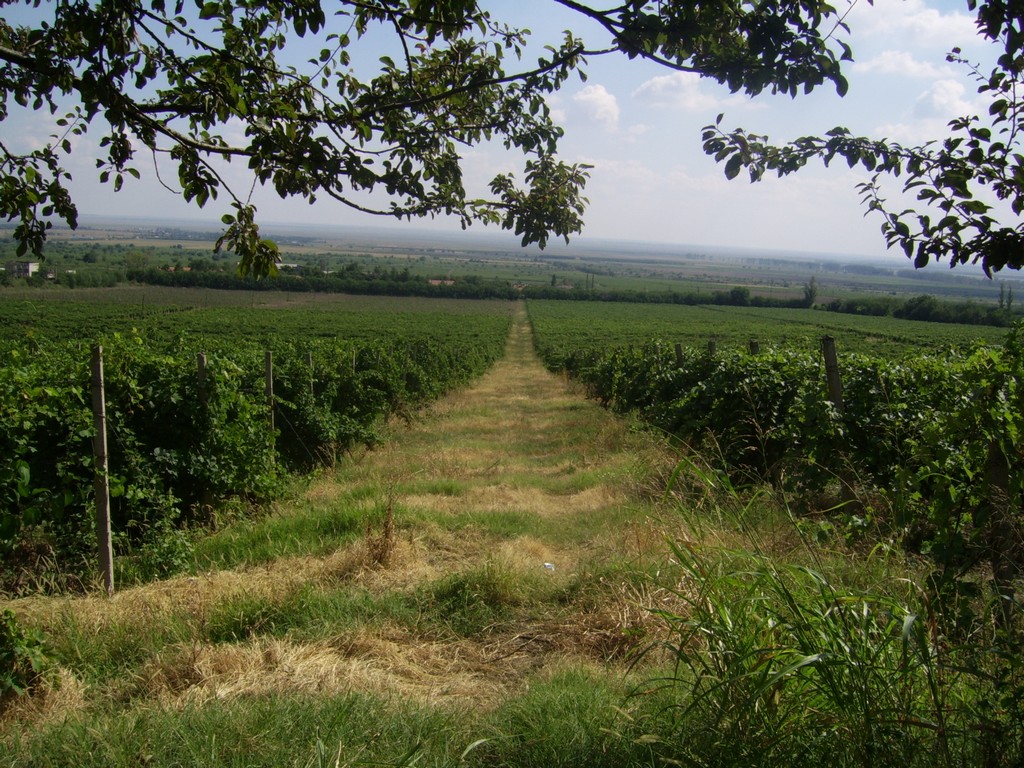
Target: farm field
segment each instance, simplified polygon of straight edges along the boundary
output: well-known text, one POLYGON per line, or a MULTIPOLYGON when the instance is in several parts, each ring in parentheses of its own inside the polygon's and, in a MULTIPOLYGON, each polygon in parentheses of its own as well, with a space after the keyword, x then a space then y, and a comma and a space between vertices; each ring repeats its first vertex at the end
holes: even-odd
MULTIPOLYGON (((844 508, 860 492, 883 497, 853 505, 843 524, 861 524, 872 516, 887 522, 941 516, 953 539, 966 536, 956 520, 968 513, 962 504, 940 501, 953 485, 973 498, 996 492, 991 486, 995 461, 1008 469, 1024 463, 1024 444, 1018 438, 1023 403, 1018 386, 1023 361, 1020 332, 986 334, 972 327, 817 312, 812 310, 577 304, 535 301, 528 303, 537 350, 549 369, 575 378, 592 397, 621 412, 635 414, 673 440, 711 450, 738 483, 768 483, 786 490, 801 507, 816 497, 820 508, 844 508), (827 360, 823 353, 825 336, 832 340, 827 360)), ((1017 487, 1008 477, 1000 491, 1016 499, 1017 487)))
MULTIPOLYGON (((374 338, 399 332, 443 336, 466 324, 459 319, 468 316, 507 317, 512 305, 506 301, 454 300, 400 297, 233 291, 130 286, 65 291, 39 291, 31 289, 0 290, 0 339, 10 341, 25 337, 80 340, 137 329, 157 338, 172 338, 183 333, 216 336, 238 333, 254 337, 343 335, 347 338, 374 338)), ((563 337, 578 346, 602 345, 609 348, 658 340, 703 348, 713 339, 723 349, 746 346, 752 338, 765 345, 817 349, 822 335, 833 335, 843 351, 897 355, 950 347, 967 348, 976 343, 1000 343, 1008 334, 1005 329, 831 313, 794 309, 534 300, 530 302, 531 320, 544 336, 546 344, 558 344, 563 337)))
POLYGON ((817 350, 822 336, 832 335, 841 351, 894 357, 955 347, 965 349, 979 343, 1001 343, 1008 333, 1005 329, 850 315, 802 309, 729 307, 587 302, 536 301, 529 302, 530 317, 542 349, 564 347, 571 349, 598 347, 605 349, 646 344, 654 340, 702 349, 713 339, 722 351, 747 347, 751 339, 757 340, 764 349, 777 348, 817 350))
MULTIPOLYGON (((929 294, 951 300, 969 300, 992 306, 1003 288, 1024 285, 1013 274, 990 280, 965 272, 952 273, 939 267, 916 271, 894 253, 890 259, 835 258, 828 255, 722 251, 698 246, 604 241, 575 241, 569 249, 555 243, 548 250, 523 249, 496 238, 464 233, 457 237, 432 232, 404 233, 283 227, 272 233, 281 247, 284 262, 318 270, 337 271, 352 263, 365 270, 406 271, 418 278, 495 281, 533 287, 556 286, 567 291, 614 291, 703 293, 707 295, 736 286, 747 286, 754 296, 776 299, 799 299, 804 284, 814 276, 819 285, 821 302, 856 296, 910 296, 929 294)), ((51 236, 47 266, 58 278, 69 271, 85 281, 91 271, 115 276, 132 267, 184 267, 195 261, 230 272, 233 266, 225 254, 212 254, 217 226, 191 229, 154 222, 150 224, 108 222, 102 225, 87 225, 74 232, 55 230, 51 236)), ((13 244, 0 243, 0 265, 14 256, 13 244)))
POLYGON ((137 286, 120 286, 112 288, 76 289, 72 291, 45 291, 9 289, 0 293, 0 340, 13 343, 27 338, 79 342, 135 331, 145 334, 149 340, 168 340, 184 335, 207 337, 241 336, 252 340, 278 338, 297 340, 305 338, 385 339, 390 337, 451 339, 472 326, 474 320, 499 329, 507 328, 510 303, 492 301, 420 299, 413 297, 361 296, 228 291, 137 286))
POLYGON ((294 478, 335 462, 351 450, 377 442, 387 419, 403 417, 482 373, 501 355, 512 319, 510 303, 400 301, 386 298, 309 300, 301 308, 288 296, 260 293, 259 306, 230 304, 237 294, 112 289, 74 294, 78 301, 6 301, 0 304, 0 345, 6 360, 0 371, 0 543, 0 588, 9 592, 31 591, 35 583, 73 584, 81 575, 93 532, 94 344, 102 345, 112 522, 120 567, 118 581, 144 579, 174 570, 188 546, 181 529, 211 522, 226 509, 244 515, 282 496, 294 478))
POLYGON ((409 425, 395 424, 384 447, 357 455, 313 481, 305 493, 261 519, 234 524, 196 544, 192 576, 127 588, 112 599, 31 597, 7 603, 27 626, 45 627, 51 655, 59 659, 59 685, 8 706, 0 723, 0 752, 15 764, 56 765, 73 758, 77 765, 135 765, 140 745, 130 733, 143 730, 148 764, 173 764, 186 756, 190 765, 402 764, 407 752, 436 765, 457 764, 466 747, 469 764, 549 759, 564 750, 582 759, 606 753, 627 764, 649 751, 599 734, 622 700, 630 640, 618 628, 618 612, 626 610, 633 559, 658 539, 647 535, 642 485, 648 472, 634 464, 640 459, 659 467, 659 450, 616 419, 571 394, 532 357, 528 328, 519 320, 506 359, 469 390, 449 397, 409 425), (558 719, 563 739, 550 742, 541 722, 531 726, 539 740, 522 731, 525 714, 558 719))
POLYGON ((985 627, 943 614, 924 591, 929 564, 896 548, 867 547, 826 533, 815 516, 802 525, 769 487, 746 496, 696 454, 678 455, 661 440, 585 400, 560 377, 545 372, 532 350, 532 330, 519 307, 504 356, 484 376, 407 421, 393 421, 378 448, 354 452, 262 515, 228 520, 193 543, 180 575, 129 585, 113 596, 38 594, 4 602, 16 622, 13 647, 25 653, 39 647, 30 632, 41 632, 49 667, 24 696, 5 698, 0 718, 0 752, 5 764, 41 766, 282 765, 607 766, 828 764, 838 766, 1014 765, 1020 758, 1021 703, 1002 692, 1020 689, 1020 667, 985 627))

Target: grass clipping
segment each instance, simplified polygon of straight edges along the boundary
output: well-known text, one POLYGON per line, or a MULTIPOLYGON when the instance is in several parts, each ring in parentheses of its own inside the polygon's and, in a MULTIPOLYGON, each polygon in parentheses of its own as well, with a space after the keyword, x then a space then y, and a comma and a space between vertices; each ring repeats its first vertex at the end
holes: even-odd
POLYGON ((182 648, 154 660, 142 673, 138 692, 171 707, 256 695, 291 693, 334 695, 357 691, 384 696, 397 696, 427 703, 442 700, 468 700, 497 703, 519 676, 510 663, 504 670, 495 670, 493 661, 484 657, 482 649, 470 643, 428 642, 395 626, 380 630, 360 630, 323 641, 305 644, 282 638, 258 638, 246 643, 182 648))

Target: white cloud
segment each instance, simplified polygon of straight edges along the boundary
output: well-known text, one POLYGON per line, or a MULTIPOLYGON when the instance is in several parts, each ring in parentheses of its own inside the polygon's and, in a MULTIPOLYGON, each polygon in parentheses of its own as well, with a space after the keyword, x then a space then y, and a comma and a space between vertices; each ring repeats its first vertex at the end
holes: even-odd
POLYGON ((644 82, 633 92, 633 96, 658 106, 667 106, 692 111, 705 111, 715 109, 729 103, 741 103, 744 99, 737 97, 722 99, 703 90, 700 77, 693 73, 674 72, 670 74, 657 76, 644 82))
POLYGON ((917 98, 907 118, 903 121, 887 123, 879 126, 874 130, 875 135, 906 144, 917 144, 949 135, 948 122, 953 119, 971 114, 985 114, 984 105, 970 100, 967 96, 968 92, 964 84, 954 80, 944 79, 935 82, 917 98))
POLYGON ((622 157, 602 156, 587 158, 595 166, 587 191, 592 203, 586 217, 585 235, 593 237, 610 237, 679 243, 826 252, 877 253, 884 251, 884 244, 878 235, 878 222, 865 214, 854 185, 864 177, 839 165, 833 169, 811 168, 786 180, 770 177, 758 184, 726 180, 722 167, 706 158, 699 162, 668 162, 657 166, 622 157))
POLYGON ((620 113, 619 106, 616 97, 600 84, 592 84, 585 87, 573 96, 572 100, 582 107, 588 118, 601 124, 608 130, 613 131, 617 130, 620 113))
POLYGON ((857 2, 847 18, 851 31, 851 38, 855 53, 869 41, 880 41, 884 44, 889 40, 899 40, 901 46, 918 45, 941 45, 945 51, 957 46, 965 47, 981 43, 972 15, 958 11, 944 13, 937 9, 928 7, 924 0, 876 0, 873 4, 857 2))
POLYGON ((559 94, 555 93, 546 96, 546 102, 550 112, 551 119, 557 124, 564 125, 569 118, 562 99, 559 94))
POLYGON ((872 132, 878 138, 906 145, 918 145, 934 139, 938 136, 945 136, 948 132, 946 121, 936 120, 928 120, 926 121, 885 123, 876 127, 872 132))
POLYGON ((952 68, 947 66, 937 66, 929 62, 918 60, 910 52, 889 50, 865 61, 855 63, 852 68, 854 72, 861 74, 872 74, 895 75, 918 78, 931 78, 948 77, 953 74, 952 68))
POLYGON ((928 90, 919 97, 914 107, 914 116, 922 118, 935 118, 950 119, 968 114, 980 112, 982 105, 965 98, 966 88, 963 83, 955 80, 944 79, 935 82, 928 90))

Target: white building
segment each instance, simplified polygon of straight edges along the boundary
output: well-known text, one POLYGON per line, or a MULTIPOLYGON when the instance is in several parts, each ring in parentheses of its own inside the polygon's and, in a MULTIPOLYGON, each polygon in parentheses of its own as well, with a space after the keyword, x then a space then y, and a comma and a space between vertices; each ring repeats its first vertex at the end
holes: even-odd
POLYGON ((9 276, 13 278, 28 278, 35 274, 40 269, 40 263, 31 261, 13 261, 7 263, 6 270, 9 276))

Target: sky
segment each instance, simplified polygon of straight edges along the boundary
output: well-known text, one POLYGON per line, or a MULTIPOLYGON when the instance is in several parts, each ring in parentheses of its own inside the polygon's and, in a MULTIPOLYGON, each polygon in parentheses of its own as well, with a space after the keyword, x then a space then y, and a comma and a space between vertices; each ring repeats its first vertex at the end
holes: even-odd
MULTIPOLYGON (((803 135, 819 135, 839 124, 860 135, 914 144, 945 136, 947 121, 967 113, 985 113, 966 67, 946 63, 946 53, 957 45, 970 60, 992 61, 994 48, 978 36, 965 0, 857 0, 847 15, 855 62, 844 65, 850 92, 841 99, 829 84, 799 97, 762 95, 750 99, 708 80, 616 55, 595 58, 587 67, 587 82, 572 78, 548 103, 566 133, 559 150, 563 160, 594 165, 585 194, 590 201, 582 237, 759 249, 806 254, 848 254, 883 257, 906 263, 901 253, 886 251, 876 215, 866 217, 854 185, 869 178, 865 172, 850 171, 843 162, 828 169, 811 166, 792 176, 749 184, 745 172, 731 182, 701 148, 701 129, 724 112, 723 128, 743 127, 782 142, 803 135)), ((97 182, 94 161, 98 132, 78 140, 68 165, 74 178, 72 190, 81 214, 187 218, 215 221, 228 209, 225 199, 197 211, 159 184, 148 157, 138 158, 142 181, 129 181, 119 195, 97 182)), ((360 214, 325 199, 311 207, 303 201, 282 201, 273 192, 256 190, 253 199, 265 223, 458 228, 456 221, 428 220, 405 223, 360 214)), ((596 47, 607 43, 592 23, 548 0, 490 0, 493 16, 531 29, 536 43, 557 42, 568 27, 596 47)), ((464 158, 468 184, 481 189, 495 173, 518 170, 522 161, 491 145, 468 150, 464 158)), ((3 127, 4 141, 15 145, 54 132, 48 114, 12 115, 3 127)), ((237 164, 230 172, 248 189, 237 164)), ((161 174, 173 187, 174 173, 166 170, 161 174)))

